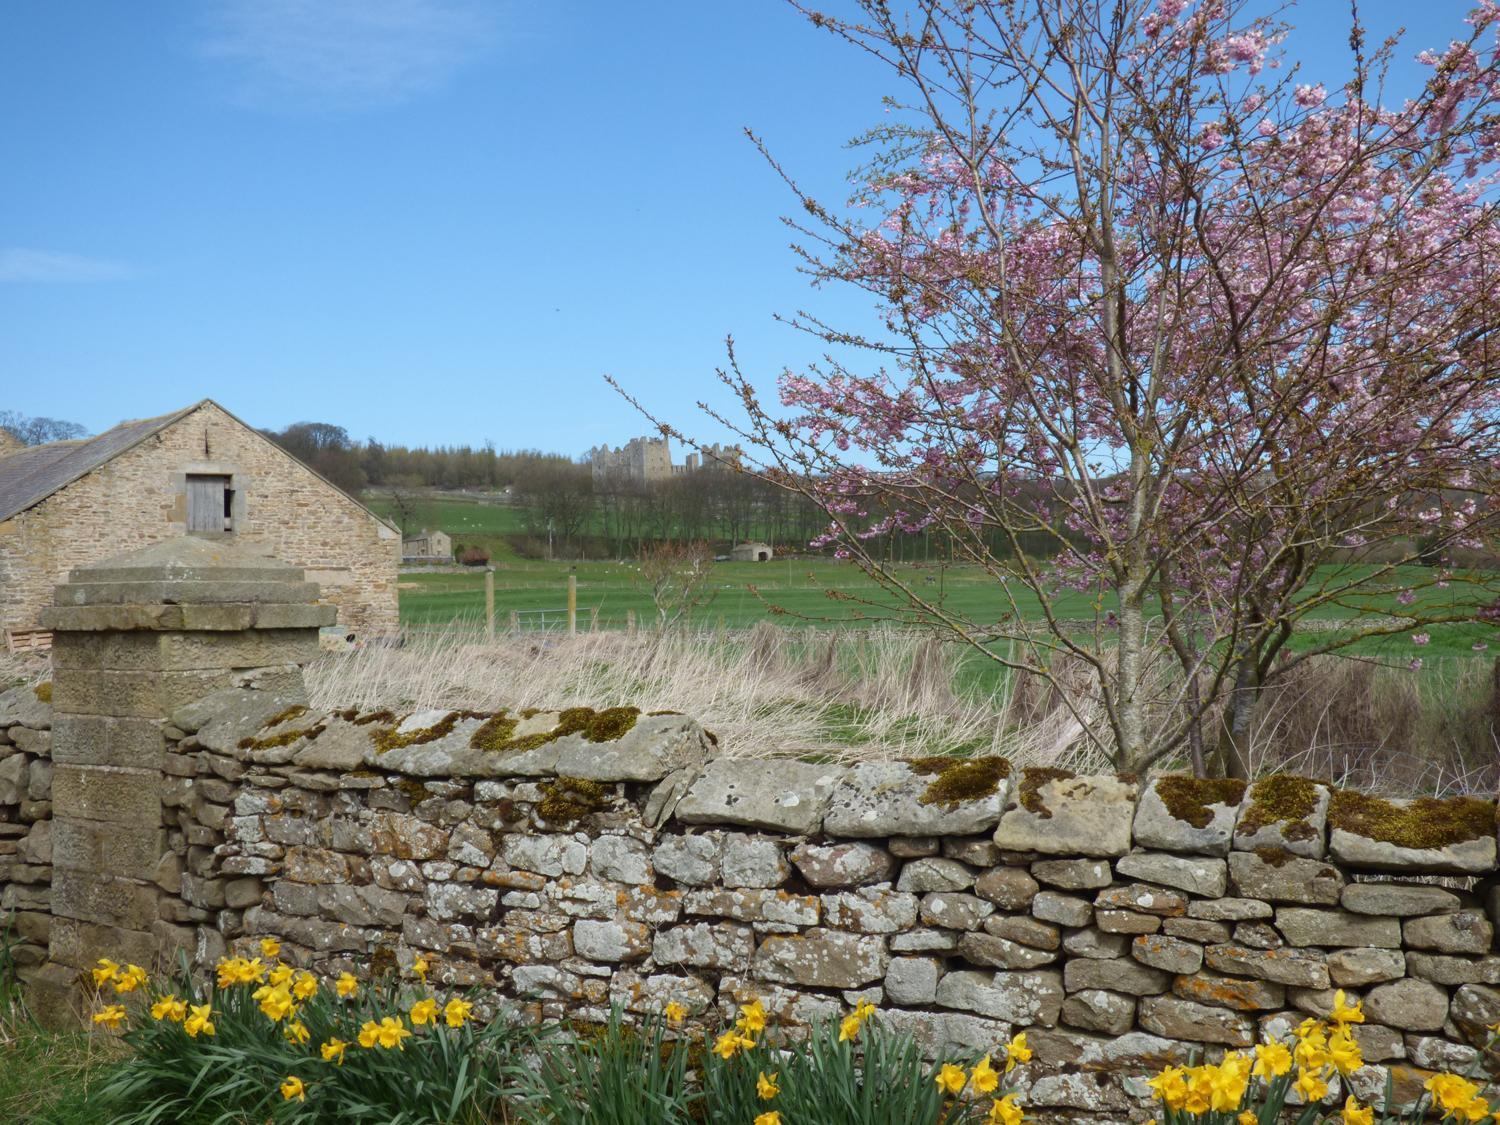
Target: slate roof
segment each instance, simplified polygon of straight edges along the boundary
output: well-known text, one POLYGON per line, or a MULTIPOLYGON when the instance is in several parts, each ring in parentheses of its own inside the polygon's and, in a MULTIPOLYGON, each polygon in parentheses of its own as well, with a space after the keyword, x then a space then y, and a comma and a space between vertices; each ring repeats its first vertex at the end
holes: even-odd
POLYGON ((124 422, 92 438, 34 446, 0 457, 0 521, 6 520, 38 503, 157 432, 195 410, 200 403, 184 409, 154 418, 124 422))

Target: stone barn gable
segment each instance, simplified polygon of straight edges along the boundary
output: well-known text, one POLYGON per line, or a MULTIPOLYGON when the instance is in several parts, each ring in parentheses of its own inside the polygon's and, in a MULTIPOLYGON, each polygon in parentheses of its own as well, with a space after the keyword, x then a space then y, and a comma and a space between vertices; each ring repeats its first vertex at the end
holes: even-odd
POLYGON ((208 400, 156 418, 125 422, 93 438, 0 451, 0 628, 13 645, 38 628, 39 614, 69 570, 179 535, 231 538, 253 550, 300 565, 339 611, 338 622, 359 636, 389 632, 397 627, 396 569, 400 559, 400 534, 394 527, 215 402, 208 400))

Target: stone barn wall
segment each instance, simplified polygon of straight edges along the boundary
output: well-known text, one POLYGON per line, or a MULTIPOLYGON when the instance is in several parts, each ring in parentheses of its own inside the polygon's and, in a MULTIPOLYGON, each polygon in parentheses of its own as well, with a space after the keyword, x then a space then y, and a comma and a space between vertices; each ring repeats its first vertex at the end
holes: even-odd
MULTIPOLYGON (((712 735, 687 716, 624 709, 528 713, 308 711, 296 667, 318 619, 301 586, 273 573, 276 603, 245 607, 85 605, 59 612, 52 695, 20 687, 0 696, 0 895, 22 943, 15 956, 39 1014, 54 1015, 77 999, 77 980, 96 957, 169 963, 182 951, 205 968, 229 951, 255 955, 259 938, 278 937, 288 960, 327 973, 408 972, 424 956, 436 984, 471 987, 534 1017, 603 1018, 613 1004, 643 1014, 676 1000, 709 1026, 755 997, 791 1030, 868 998, 935 1057, 982 1054, 1025 1029, 1035 1057, 1019 1072, 1032 1120, 1105 1123, 1150 1119, 1143 1080, 1161 1067, 1243 1047, 1328 1011, 1337 988, 1363 1000, 1367 1022, 1354 1028, 1368 1064, 1349 1081, 1362 1101, 1380 1103, 1388 1074, 1401 1097, 1412 1097, 1435 1068, 1465 1068, 1500 1015, 1500 957, 1495 954, 1496 808, 1492 799, 1388 801, 1289 776, 1244 784, 1013 769, 1000 758, 841 765, 718 759, 712 735)), ((90 573, 77 593, 61 587, 60 604, 108 600, 136 570, 90 573)))

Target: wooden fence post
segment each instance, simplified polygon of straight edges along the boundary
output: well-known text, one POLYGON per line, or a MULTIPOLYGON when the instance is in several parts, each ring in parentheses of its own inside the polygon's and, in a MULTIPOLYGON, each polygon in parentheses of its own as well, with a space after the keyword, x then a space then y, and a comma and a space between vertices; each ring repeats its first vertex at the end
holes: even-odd
POLYGON ((487 567, 485 573, 485 600, 486 632, 487 642, 493 644, 496 632, 494 571, 493 567, 487 567))
POLYGON ((570 572, 568 576, 567 595, 567 618, 568 632, 570 636, 577 635, 577 587, 576 574, 570 572))

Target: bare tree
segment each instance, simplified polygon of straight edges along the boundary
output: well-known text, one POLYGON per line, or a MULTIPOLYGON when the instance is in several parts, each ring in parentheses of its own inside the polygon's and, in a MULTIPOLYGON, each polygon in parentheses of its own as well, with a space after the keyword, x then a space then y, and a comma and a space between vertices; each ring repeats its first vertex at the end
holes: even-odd
POLYGON ((693 611, 709 604, 717 593, 711 586, 713 571, 713 553, 705 542, 658 542, 647 546, 641 554, 639 576, 639 584, 651 599, 656 610, 658 631, 665 633, 693 611))

